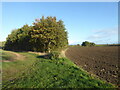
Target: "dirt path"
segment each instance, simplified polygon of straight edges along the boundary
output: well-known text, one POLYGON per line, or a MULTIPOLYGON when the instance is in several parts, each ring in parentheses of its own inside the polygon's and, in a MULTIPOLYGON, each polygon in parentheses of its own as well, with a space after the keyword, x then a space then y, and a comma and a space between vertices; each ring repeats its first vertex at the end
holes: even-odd
POLYGON ((60 57, 66 57, 65 52, 66 52, 68 48, 66 48, 66 49, 61 51, 60 57))
POLYGON ((6 52, 6 53, 10 53, 14 55, 16 55, 11 59, 13 60, 0 60, 3 62, 9 62, 17 60, 24 60, 25 58, 26 57, 22 55, 15 52, 7 51, 6 52))
POLYGON ((0 60, 0 62, 10 62, 12 61, 6 60, 0 60))
POLYGON ((9 52, 15 55, 16 57, 14 58, 18 60, 22 60, 26 57, 22 55, 14 52, 9 52))
POLYGON ((39 55, 47 55, 47 53, 35 52, 28 51, 30 52, 28 53, 31 53, 39 55))
POLYGON ((107 47, 70 47, 65 53, 66 57, 67 57, 71 60, 77 65, 81 67, 85 70, 92 74, 94 74, 101 78, 102 79, 117 85, 118 83, 118 48, 117 46, 113 47, 115 46, 109 46, 107 47))
MULTIPOLYGON (((48 53, 35 52, 31 52, 31 51, 28 53, 32 53, 37 54, 41 56, 46 55, 48 55, 48 53)), ((66 49, 61 51, 60 56, 61 57, 67 57, 65 56, 65 52, 66 52, 68 48, 66 49)))

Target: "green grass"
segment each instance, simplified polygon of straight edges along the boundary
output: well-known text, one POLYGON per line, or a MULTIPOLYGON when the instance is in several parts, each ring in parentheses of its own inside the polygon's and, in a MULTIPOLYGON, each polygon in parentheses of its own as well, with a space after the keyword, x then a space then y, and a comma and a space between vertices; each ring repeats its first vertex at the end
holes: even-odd
POLYGON ((79 68, 72 62, 69 60, 65 58, 61 58, 58 60, 53 60, 41 58, 38 58, 38 55, 30 53, 25 53, 19 53, 26 56, 26 60, 22 61, 8 62, 4 62, 3 65, 3 88, 79 88, 114 88, 115 86, 111 84, 100 80, 91 76, 86 72, 79 68))
POLYGON ((35 61, 35 57, 38 55, 32 55, 29 53, 19 53, 26 56, 25 60, 18 60, 11 62, 3 62, 2 65, 3 76, 2 74, 3 78, 2 76, 3 79, 3 82, 7 80, 13 79, 18 77, 24 72, 28 69, 29 69, 30 66, 31 68, 31 64, 32 66, 35 61))

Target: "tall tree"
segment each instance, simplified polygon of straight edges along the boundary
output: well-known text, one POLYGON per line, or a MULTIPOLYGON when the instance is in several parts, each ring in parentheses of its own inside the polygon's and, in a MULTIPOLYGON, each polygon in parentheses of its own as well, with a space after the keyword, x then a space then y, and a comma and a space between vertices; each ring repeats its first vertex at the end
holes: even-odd
POLYGON ((38 51, 42 51, 49 52, 58 48, 62 48, 68 44, 67 35, 67 31, 64 30, 66 30, 62 20, 57 21, 56 18, 57 17, 47 17, 45 20, 44 16, 40 19, 36 19, 34 23, 33 22, 34 27, 33 25, 33 31, 31 35, 32 35, 32 41, 33 41, 35 46, 34 46, 35 48, 34 49, 38 51))

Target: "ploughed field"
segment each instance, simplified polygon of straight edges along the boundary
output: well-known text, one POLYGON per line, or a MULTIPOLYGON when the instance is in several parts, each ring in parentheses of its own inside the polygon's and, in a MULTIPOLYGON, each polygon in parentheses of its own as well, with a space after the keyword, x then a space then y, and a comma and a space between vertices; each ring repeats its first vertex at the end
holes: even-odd
POLYGON ((65 52, 66 56, 70 59, 76 64, 81 67, 85 70, 86 70, 92 74, 94 74, 98 76, 102 79, 112 83, 118 85, 118 59, 120 59, 118 56, 118 46, 109 46, 93 47, 84 47, 76 46, 74 47, 69 47, 69 49, 65 52))

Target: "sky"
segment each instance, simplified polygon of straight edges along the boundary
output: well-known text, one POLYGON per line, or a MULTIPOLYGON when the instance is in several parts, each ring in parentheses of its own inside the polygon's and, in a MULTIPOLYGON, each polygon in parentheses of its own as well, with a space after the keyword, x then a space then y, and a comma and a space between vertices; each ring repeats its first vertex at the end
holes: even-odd
POLYGON ((109 44, 118 43, 118 3, 116 2, 3 2, 2 5, 2 30, 0 37, 0 41, 5 41, 7 36, 11 33, 12 30, 19 28, 26 24, 31 25, 35 20, 36 19, 40 18, 43 16, 47 17, 48 16, 56 16, 57 18, 57 20, 63 20, 64 22, 65 27, 68 33, 68 38, 69 44, 80 44, 84 41, 87 41, 94 42, 97 44, 109 44))

